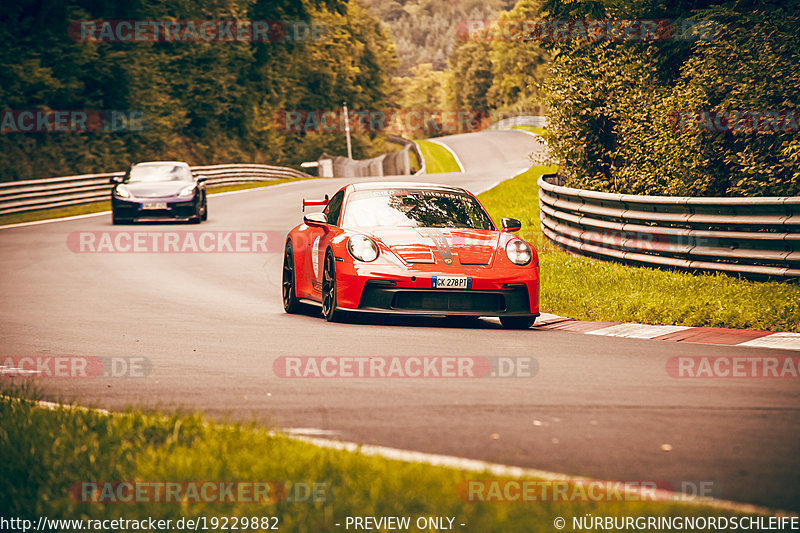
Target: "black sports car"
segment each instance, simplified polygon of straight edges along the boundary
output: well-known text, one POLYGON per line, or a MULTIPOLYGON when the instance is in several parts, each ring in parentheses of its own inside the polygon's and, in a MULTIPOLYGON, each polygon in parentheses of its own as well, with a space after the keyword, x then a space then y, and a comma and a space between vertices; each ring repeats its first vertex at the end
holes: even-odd
POLYGON ((206 178, 202 176, 195 177, 187 163, 174 161, 134 163, 123 177, 111 177, 111 183, 115 185, 112 189, 112 220, 114 224, 137 221, 176 220, 184 220, 198 223, 207 219, 208 213, 205 183, 206 178))

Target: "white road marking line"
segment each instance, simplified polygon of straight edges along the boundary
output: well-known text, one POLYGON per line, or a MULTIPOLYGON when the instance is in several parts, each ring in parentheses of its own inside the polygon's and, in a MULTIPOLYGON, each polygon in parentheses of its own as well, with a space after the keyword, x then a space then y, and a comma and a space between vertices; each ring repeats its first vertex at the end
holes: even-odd
MULTIPOLYGON (((550 471, 512 466, 472 459, 372 445, 365 445, 352 442, 287 434, 270 430, 269 435, 282 436, 323 448, 339 450, 370 456, 377 456, 392 460, 425 464, 429 465, 515 478, 532 477, 552 481, 567 481, 588 483, 610 481, 592 478, 572 476, 550 471)), ((654 492, 657 498, 663 498, 668 501, 679 501, 686 504, 707 506, 745 514, 784 515, 793 516, 794 513, 709 497, 695 496, 659 489, 654 492)), ((35 405, 51 410, 61 408, 95 412, 108 416, 116 414, 104 409, 84 407, 40 400, 35 400, 35 405)), ((638 490, 644 497, 653 494, 653 489, 630 486, 632 494, 638 490)), ((1 397, 19 401, 25 400, 6 396, 1 397)))
POLYGON ((791 350, 800 350, 800 333, 786 332, 778 332, 737 344, 738 346, 784 349, 791 350))
POLYGON ((452 155, 458 166, 460 170, 458 171, 463 173, 465 170, 463 164, 458 156, 453 149, 444 143, 433 139, 428 139, 429 142, 439 145, 443 147, 452 155))
MULTIPOLYGON (((433 466, 514 478, 530 477, 551 481, 562 481, 586 483, 602 483, 610 481, 584 477, 572 476, 550 471, 512 466, 452 456, 405 450, 374 445, 362 445, 351 442, 299 436, 290 436, 290 438, 324 448, 357 453, 367 456, 377 456, 396 461, 427 464, 433 466)), ((630 487, 631 493, 641 493, 643 501, 655 494, 656 500, 665 503, 672 501, 693 505, 700 505, 742 513, 771 515, 776 514, 791 514, 784 511, 775 511, 762 507, 708 497, 695 496, 661 489, 630 487)))
POLYGON ((14 401, 29 401, 40 407, 50 410, 62 409, 73 410, 78 410, 86 412, 95 412, 104 415, 109 416, 113 413, 107 410, 98 408, 89 408, 76 405, 64 404, 42 400, 30 400, 4 395, 0 395, 0 398, 8 399, 14 401))
POLYGON ((593 335, 599 335, 630 338, 649 339, 663 335, 693 328, 686 326, 678 326, 674 325, 670 326, 659 325, 631 324, 626 323, 610 326, 595 330, 586 332, 586 334, 593 335))
POLYGON ((296 428, 281 428, 279 432, 292 436, 305 436, 309 437, 316 436, 327 436, 332 437, 340 434, 337 431, 314 428, 308 428, 298 427, 296 428))
POLYGON ((499 185, 504 182, 513 178, 529 170, 532 167, 527 167, 514 170, 510 176, 506 178, 498 180, 487 187, 479 190, 474 190, 470 189, 473 194, 477 196, 478 195, 488 191, 499 185))
POLYGON ((39 374, 42 372, 38 370, 27 370, 22 368, 18 368, 5 366, 0 366, 0 375, 13 374, 22 376, 26 376, 35 374, 39 374))
MULTIPOLYGON (((475 196, 479 195, 483 193, 492 189, 508 179, 512 178, 507 178, 507 179, 499 180, 482 189, 483 190, 476 191, 472 191, 475 196)), ((517 176, 520 173, 516 173, 511 177, 517 176)))
MULTIPOLYGON (((243 189, 231 191, 219 192, 210 192, 209 196, 219 197, 220 196, 232 195, 242 193, 251 192, 256 190, 265 189, 273 189, 290 185, 306 181, 312 181, 312 179, 300 179, 295 181, 275 184, 258 187, 254 187, 243 189)), ((322 178, 313 176, 310 178, 316 179, 320 179, 322 178)))
POLYGON ((565 317, 549 313, 542 312, 535 322, 534 326, 542 326, 564 321, 567 320, 572 320, 568 317, 565 317))
POLYGON ((111 211, 104 211, 100 212, 92 213, 87 214, 41 220, 0 226, 0 230, 18 227, 24 227, 63 221, 74 220, 111 214, 111 211))
POLYGON ((496 130, 494 131, 513 131, 520 132, 539 138, 543 137, 540 134, 523 129, 510 127, 509 128, 505 128, 496 130))

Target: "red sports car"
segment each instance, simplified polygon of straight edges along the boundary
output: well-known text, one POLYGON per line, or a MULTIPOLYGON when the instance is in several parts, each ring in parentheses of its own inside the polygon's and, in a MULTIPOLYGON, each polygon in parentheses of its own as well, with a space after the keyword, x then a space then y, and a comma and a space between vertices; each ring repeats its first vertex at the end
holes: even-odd
POLYGON ((323 317, 335 322, 348 312, 358 312, 473 317, 496 316, 506 328, 529 329, 539 314, 539 265, 537 253, 531 245, 512 234, 522 226, 518 220, 504 217, 500 231, 476 198, 463 188, 431 184, 387 182, 350 184, 321 201, 303 201, 303 210, 308 205, 325 205, 324 212, 306 214, 302 223, 289 232, 285 249, 282 284, 284 309, 289 313, 297 312, 303 302, 321 305, 323 317))

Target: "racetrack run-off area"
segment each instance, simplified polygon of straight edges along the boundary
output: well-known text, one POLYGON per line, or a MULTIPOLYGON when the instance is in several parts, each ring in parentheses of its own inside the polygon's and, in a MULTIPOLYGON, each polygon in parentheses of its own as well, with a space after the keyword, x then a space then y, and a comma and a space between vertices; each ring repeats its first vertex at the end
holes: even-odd
MULTIPOLYGON (((65 399, 116 411, 129 407, 201 411, 216 417, 259 422, 286 428, 312 428, 342 440, 488 461, 602 479, 709 480, 719 489, 715 497, 794 511, 800 501, 800 392, 797 379, 677 379, 666 367, 671 357, 793 356, 796 352, 757 347, 675 343, 636 338, 592 335, 557 329, 506 330, 488 319, 464 327, 433 318, 363 318, 340 324, 328 323, 314 315, 285 315, 281 303, 282 239, 268 243, 266 253, 78 253, 67 245, 73 232, 154 231, 268 232, 281 237, 302 219, 301 201, 333 193, 346 182, 338 178, 296 182, 208 198, 210 219, 199 227, 155 225, 112 227, 110 214, 0 230, 3 305, 0 309, 0 361, 10 357, 78 356, 145 360, 150 371, 142 377, 38 378, 46 399, 65 399), (284 356, 389 357, 419 356, 534 357, 537 367, 536 375, 468 379, 446 378, 372 378, 290 379, 277 376, 272 363, 284 356)), ((413 179, 462 186, 477 194, 529 168, 528 154, 540 147, 534 135, 513 129, 437 138, 455 152, 465 172, 421 175, 413 179)))

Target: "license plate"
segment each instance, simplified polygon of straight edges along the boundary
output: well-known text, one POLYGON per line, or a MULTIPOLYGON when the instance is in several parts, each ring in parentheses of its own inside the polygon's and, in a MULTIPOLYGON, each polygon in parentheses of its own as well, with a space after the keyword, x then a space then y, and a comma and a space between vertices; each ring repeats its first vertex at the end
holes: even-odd
POLYGON ((431 287, 435 289, 472 289, 472 277, 433 276, 431 282, 431 287))
POLYGON ((143 203, 142 205, 142 209, 145 210, 156 210, 167 209, 167 203, 165 202, 153 202, 151 203, 143 203))

